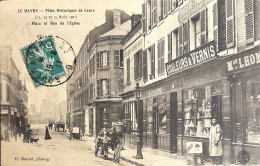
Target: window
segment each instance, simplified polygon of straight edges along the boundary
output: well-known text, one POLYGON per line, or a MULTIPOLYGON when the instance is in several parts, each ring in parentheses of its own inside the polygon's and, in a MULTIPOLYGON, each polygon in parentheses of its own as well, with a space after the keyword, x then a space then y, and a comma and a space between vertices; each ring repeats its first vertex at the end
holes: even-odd
POLYGON ((159 4, 160 2, 159 6, 158 11, 159 9, 158 18, 158 22, 162 21, 164 17, 164 0, 159 0, 159 4))
POLYGON ((135 54, 134 55, 134 65, 135 79, 140 79, 142 76, 142 50, 140 50, 135 54))
POLYGON ((178 29, 177 29, 174 31, 172 37, 173 35, 172 46, 172 59, 174 59, 178 57, 179 53, 179 46, 178 48, 179 44, 178 29))
POLYGON ((90 87, 90 99, 93 99, 94 97, 94 93, 93 84, 91 84, 90 87))
POLYGON ((246 43, 249 43, 254 42, 254 1, 252 0, 246 0, 244 1, 245 5, 244 4, 245 8, 245 16, 246 32, 246 43))
POLYGON ((98 69, 103 68, 108 68, 109 66, 109 52, 107 51, 101 51, 103 52, 98 52, 96 55, 96 63, 97 63, 96 65, 98 69))
POLYGON ((94 62, 95 58, 94 56, 93 56, 90 61, 90 75, 92 75, 95 71, 95 60, 94 62))
POLYGON ((102 80, 97 80, 97 96, 99 97, 106 96, 110 94, 110 80, 108 79, 100 79, 102 80))
POLYGON ((154 26, 157 24, 157 0, 152 0, 151 7, 151 25, 154 26))
POLYGON ((168 62, 172 60, 172 33, 170 33, 167 35, 168 39, 168 62))
POLYGON ((127 123, 127 133, 132 133, 136 131, 137 127, 137 123, 136 116, 137 118, 136 107, 136 103, 133 101, 129 102, 124 104, 125 109, 124 107, 125 111, 125 116, 127 123))
POLYGON ((151 21, 152 23, 151 18, 151 14, 152 10, 151 5, 151 1, 146 1, 146 6, 147 4, 146 9, 147 7, 146 14, 146 22, 148 31, 151 30, 151 21))
POLYGON ((159 76, 164 74, 165 67, 164 60, 164 39, 161 39, 158 43, 157 47, 158 53, 158 74, 159 76))
POLYGON ((146 49, 143 53, 143 81, 146 82, 148 78, 147 67, 147 51, 146 49))
POLYGON ((234 34, 234 4, 233 0, 226 0, 226 42, 227 48, 231 48, 230 47, 234 46, 234 39, 235 41, 234 34))
POLYGON ((153 44, 148 50, 150 55, 151 63, 151 70, 150 79, 156 78, 155 77, 155 47, 153 44))
POLYGON ((246 141, 252 143, 260 143, 260 82, 259 84, 260 80, 259 76, 254 78, 250 79, 247 81, 247 85, 246 87, 247 91, 246 96, 247 94, 247 109, 245 113, 246 115, 245 122, 246 120, 246 141))
POLYGON ((130 84, 130 58, 128 58, 127 61, 127 84, 130 84))
POLYGON ((123 50, 114 50, 114 55, 115 67, 123 67, 123 50))
POLYGON ((142 22, 143 29, 143 33, 146 33, 146 23, 147 25, 146 15, 147 11, 146 13, 146 3, 143 3, 142 6, 142 20, 143 24, 142 22))

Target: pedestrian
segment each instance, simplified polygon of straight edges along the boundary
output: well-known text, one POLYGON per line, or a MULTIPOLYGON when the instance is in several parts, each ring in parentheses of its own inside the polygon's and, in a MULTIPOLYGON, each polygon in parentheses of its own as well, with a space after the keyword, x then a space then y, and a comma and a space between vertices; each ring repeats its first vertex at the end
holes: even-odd
POLYGON ((5 127, 4 131, 5 137, 5 141, 8 142, 9 142, 9 132, 8 127, 5 127))
POLYGON ((123 141, 124 127, 125 127, 122 121, 120 120, 117 121, 119 122, 114 123, 113 127, 112 125, 112 130, 116 131, 114 133, 114 137, 113 135, 114 139, 113 139, 114 141, 115 148, 114 155, 114 159, 113 161, 117 163, 119 163, 121 150, 122 150, 123 141))
POLYGON ((51 137, 49 133, 48 127, 46 126, 45 139, 46 140, 51 139, 51 137))
POLYGON ((222 131, 221 126, 217 123, 217 119, 215 117, 213 118, 212 119, 212 124, 210 129, 209 144, 209 153, 211 157, 212 155, 212 163, 217 165, 222 163, 223 150, 222 143, 222 131))

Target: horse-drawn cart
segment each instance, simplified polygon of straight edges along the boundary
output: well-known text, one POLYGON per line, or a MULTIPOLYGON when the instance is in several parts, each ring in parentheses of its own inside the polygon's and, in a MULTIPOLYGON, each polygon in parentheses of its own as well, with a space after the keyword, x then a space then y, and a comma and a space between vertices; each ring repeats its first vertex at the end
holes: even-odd
POLYGON ((55 125, 55 131, 60 131, 61 128, 64 133, 65 129, 65 123, 61 122, 57 122, 55 125))

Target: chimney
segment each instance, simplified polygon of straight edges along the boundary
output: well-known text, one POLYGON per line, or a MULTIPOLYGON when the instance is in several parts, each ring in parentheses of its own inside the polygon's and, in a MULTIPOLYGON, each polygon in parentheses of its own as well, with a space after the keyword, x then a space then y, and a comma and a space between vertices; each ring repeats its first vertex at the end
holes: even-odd
POLYGON ((114 9, 113 12, 113 26, 116 27, 120 25, 121 25, 121 10, 117 9, 114 9))

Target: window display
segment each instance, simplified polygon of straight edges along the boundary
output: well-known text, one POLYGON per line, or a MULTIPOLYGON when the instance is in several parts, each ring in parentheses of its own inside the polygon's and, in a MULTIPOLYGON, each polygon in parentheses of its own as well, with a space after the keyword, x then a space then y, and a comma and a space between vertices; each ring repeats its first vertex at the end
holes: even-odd
POLYGON ((206 87, 200 88, 189 90, 184 91, 184 129, 185 127, 184 134, 185 136, 206 137, 208 137, 211 124, 212 107, 211 106, 211 90, 210 86, 206 87))
POLYGON ((256 79, 248 80, 247 85, 247 120, 246 125, 247 125, 246 129, 246 133, 247 137, 246 138, 247 142, 256 143, 260 143, 260 82, 260 78, 256 79))

